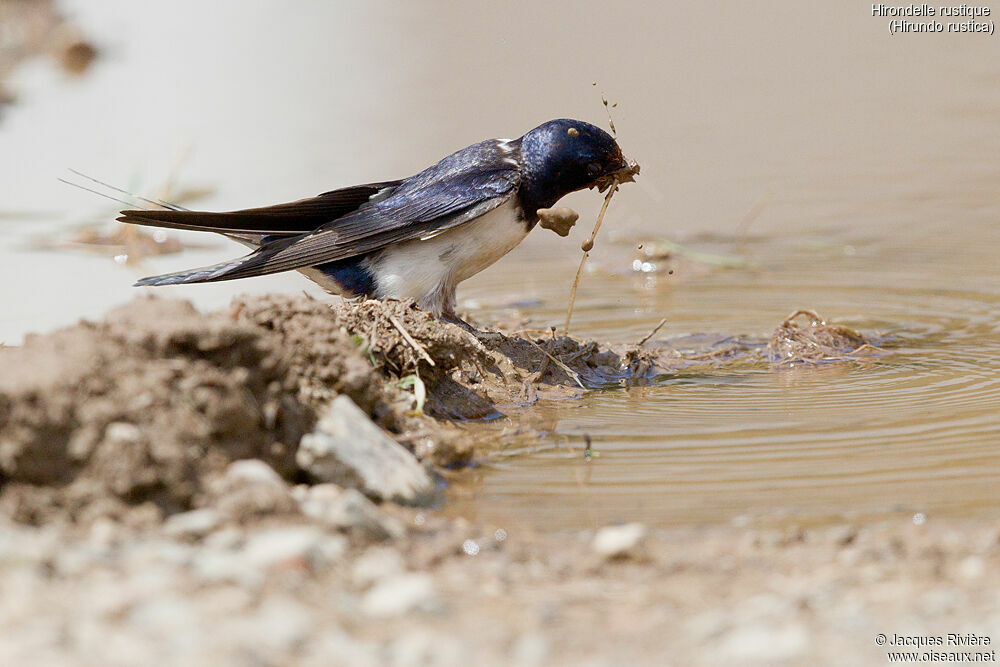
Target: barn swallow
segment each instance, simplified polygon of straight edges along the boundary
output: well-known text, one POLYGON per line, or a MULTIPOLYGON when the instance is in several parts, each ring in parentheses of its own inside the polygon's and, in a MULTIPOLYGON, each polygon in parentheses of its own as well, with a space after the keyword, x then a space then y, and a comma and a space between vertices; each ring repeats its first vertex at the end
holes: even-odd
POLYGON ((166 210, 123 210, 119 221, 132 224, 219 233, 255 249, 247 256, 206 267, 140 279, 135 286, 156 286, 221 281, 298 270, 330 292, 348 297, 414 299, 422 309, 449 320, 461 322, 455 313, 457 285, 494 263, 520 243, 539 221, 538 211, 552 206, 565 195, 588 187, 603 190, 634 178, 639 166, 626 159, 614 138, 596 126, 577 120, 559 119, 542 124, 517 139, 491 139, 464 148, 415 175, 403 179, 356 185, 285 204, 226 212, 192 211, 173 206, 166 210))

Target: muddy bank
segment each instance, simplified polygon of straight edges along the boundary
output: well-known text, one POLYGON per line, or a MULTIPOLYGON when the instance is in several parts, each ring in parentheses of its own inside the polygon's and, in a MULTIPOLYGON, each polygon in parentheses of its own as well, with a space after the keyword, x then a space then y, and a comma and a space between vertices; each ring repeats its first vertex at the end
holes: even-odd
POLYGON ((210 506, 219 499, 210 491, 232 462, 245 459, 261 460, 289 484, 322 482, 296 458, 300 444, 336 396, 346 396, 396 441, 429 466, 461 467, 500 448, 495 440, 478 441, 461 427, 463 421, 489 418, 545 398, 578 396, 590 388, 650 383, 671 372, 703 364, 760 363, 768 355, 783 363, 847 357, 868 342, 858 333, 832 328, 815 316, 802 326, 786 320, 768 343, 746 339, 657 342, 616 346, 543 332, 478 333, 437 321, 407 302, 325 303, 306 297, 271 296, 236 300, 228 311, 202 315, 185 302, 143 298, 115 310, 98 322, 84 322, 49 335, 29 337, 21 347, 0 350, 4 372, 0 378, 0 509, 22 522, 89 521, 103 515, 153 524, 172 514, 210 506))
POLYGON ((85 322, 50 335, 29 337, 21 347, 3 349, 0 382, 0 468, 4 477, 0 505, 13 517, 32 524, 129 513, 144 522, 210 504, 209 487, 231 462, 242 459, 262 460, 287 481, 311 481, 295 459, 299 443, 334 397, 344 395, 401 444, 432 463, 456 467, 468 462, 476 450, 451 423, 499 414, 500 410, 537 399, 538 394, 580 392, 588 384, 632 378, 642 382, 651 368, 650 358, 635 351, 627 360, 595 344, 565 339, 538 342, 496 334, 481 341, 466 330, 436 321, 406 302, 327 305, 313 299, 277 297, 236 301, 228 312, 201 315, 185 302, 145 298, 115 310, 100 322, 85 322))

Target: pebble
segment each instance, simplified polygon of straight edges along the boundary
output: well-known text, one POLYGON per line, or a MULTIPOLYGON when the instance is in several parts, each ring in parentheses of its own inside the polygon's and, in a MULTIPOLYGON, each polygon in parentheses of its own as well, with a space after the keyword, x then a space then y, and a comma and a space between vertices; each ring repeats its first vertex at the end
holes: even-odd
POLYGON ((171 515, 165 522, 164 529, 165 534, 172 537, 186 539, 198 539, 212 532, 219 524, 219 513, 209 507, 171 515))
POLYGON ((622 557, 642 557, 648 529, 641 523, 629 523, 621 525, 602 527, 596 534, 592 543, 592 549, 599 555, 607 559, 622 557))
POLYGON ((283 596, 266 599, 257 611, 249 620, 252 636, 252 645, 259 645, 276 650, 287 650, 307 639, 313 628, 313 616, 306 607, 292 599, 283 596))
POLYGON ((368 495, 376 498, 414 505, 426 504, 434 499, 435 485, 429 474, 410 452, 393 440, 344 394, 334 399, 313 432, 302 437, 295 460, 301 467, 320 480, 350 487, 358 487, 368 495))
POLYGON ((367 550, 357 558, 352 569, 352 581, 358 588, 365 588, 379 581, 405 572, 405 565, 403 559, 399 552, 394 549, 382 547, 374 547, 367 550))
POLYGON ((547 664, 548 657, 550 652, 550 642, 541 632, 529 632, 520 636, 511 648, 511 663, 524 666, 547 664))
POLYGON ((324 535, 321 529, 313 526, 292 526, 268 529, 249 536, 243 550, 243 557, 249 564, 257 568, 266 569, 283 562, 301 559, 307 560, 318 547, 324 535))
POLYGON ((398 667, 421 667, 425 665, 464 665, 482 663, 476 656, 463 646, 461 639, 449 633, 426 630, 417 628, 408 630, 397 636, 387 647, 388 664, 398 667))
POLYGON ((978 556, 968 556, 959 563, 958 569, 958 573, 961 578, 970 581, 979 579, 984 575, 986 568, 983 559, 978 556))
POLYGON ((762 623, 751 623, 735 629, 719 641, 717 650, 726 661, 730 660, 739 663, 772 663, 778 661, 788 661, 803 653, 808 647, 808 635, 804 627, 797 623, 788 623, 775 626, 762 623))
POLYGON ((372 617, 386 618, 401 615, 413 611, 432 611, 440 607, 432 576, 421 573, 407 573, 386 578, 375 585, 364 597, 361 604, 362 611, 372 617))
POLYGON ((247 590, 257 590, 263 583, 265 577, 263 571, 232 551, 210 548, 203 546, 192 559, 191 566, 195 577, 203 583, 211 584, 228 583, 233 583, 247 590))
POLYGON ((397 539, 405 535, 405 528, 400 522, 387 515, 376 505, 356 489, 343 489, 332 484, 322 484, 311 488, 300 501, 300 511, 305 515, 337 528, 358 530, 371 539, 397 539))
POLYGON ((264 484, 285 488, 285 482, 275 470, 264 461, 257 459, 244 459, 232 462, 225 471, 225 476, 228 481, 249 483, 264 484))
POLYGON ((213 485, 213 492, 216 497, 215 504, 221 515, 240 521, 244 521, 255 516, 292 512, 298 507, 293 499, 289 485, 266 462, 255 459, 247 459, 233 462, 227 468, 221 479, 213 485))

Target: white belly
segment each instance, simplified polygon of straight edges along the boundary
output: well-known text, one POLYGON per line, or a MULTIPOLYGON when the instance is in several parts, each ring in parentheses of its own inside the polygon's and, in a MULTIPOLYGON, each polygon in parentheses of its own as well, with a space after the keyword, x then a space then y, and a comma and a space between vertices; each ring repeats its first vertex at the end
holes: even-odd
POLYGON ((376 268, 377 295, 382 298, 414 298, 424 308, 438 314, 453 307, 455 287, 460 283, 491 265, 519 244, 528 233, 516 197, 477 219, 424 240, 415 240, 391 246, 372 259, 371 265, 376 268))

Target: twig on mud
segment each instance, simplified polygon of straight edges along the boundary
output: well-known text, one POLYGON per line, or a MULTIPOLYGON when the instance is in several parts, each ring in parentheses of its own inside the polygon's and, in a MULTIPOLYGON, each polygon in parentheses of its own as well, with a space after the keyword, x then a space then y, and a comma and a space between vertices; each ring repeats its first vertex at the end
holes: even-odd
POLYGON ((595 239, 611 200, 619 185, 619 180, 613 179, 598 217, 593 231, 589 239, 584 242, 581 247, 584 252, 573 283, 564 329, 564 334, 568 334, 570 322, 574 306, 578 286, 585 263, 589 255, 589 251, 593 248, 595 239))
POLYGON ((807 316, 813 325, 824 325, 825 321, 816 311, 805 309, 798 309, 787 316, 782 322, 781 326, 786 327, 791 325, 792 321, 801 315, 807 316))
POLYGON ((653 337, 664 325, 667 321, 667 318, 662 318, 658 324, 643 338, 637 343, 637 347, 641 347, 653 337))
POLYGON ((565 364, 552 355, 539 345, 527 338, 522 339, 539 350, 550 360, 558 366, 582 388, 586 388, 582 382, 578 373, 574 371, 565 364))
POLYGON ((576 352, 563 356, 564 363, 566 361, 571 362, 600 350, 596 342, 590 341, 576 352))
POLYGON ((420 343, 415 340, 406 330, 401 323, 394 315, 390 314, 388 317, 393 326, 397 329, 409 345, 422 357, 427 361, 430 366, 434 366, 436 365, 434 361, 420 343))
POLYGON ((541 381, 548 369, 550 361, 548 357, 544 357, 542 362, 537 372, 534 381, 537 383, 541 381))

